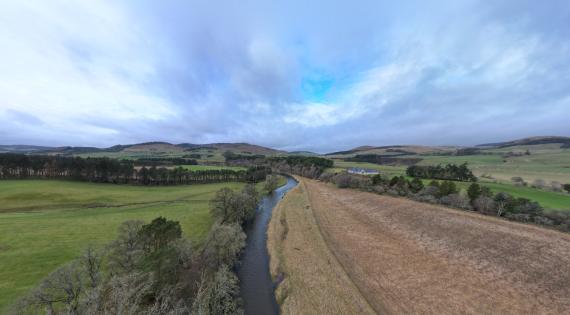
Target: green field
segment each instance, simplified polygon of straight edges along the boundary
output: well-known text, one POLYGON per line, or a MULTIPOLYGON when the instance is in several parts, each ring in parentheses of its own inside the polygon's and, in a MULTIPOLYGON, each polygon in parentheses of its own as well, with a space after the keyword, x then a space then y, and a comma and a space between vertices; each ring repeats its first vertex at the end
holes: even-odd
POLYGON ((478 177, 484 174, 489 175, 498 180, 508 182, 512 177, 517 176, 521 177, 526 181, 530 183, 535 180, 540 179, 544 180, 548 183, 555 181, 563 183, 570 183, 570 150, 557 150, 543 151, 535 149, 531 155, 527 155, 505 158, 497 152, 492 155, 452 156, 423 156, 420 165, 441 164, 447 164, 452 163, 459 164, 467 162, 469 166, 478 177))
POLYGON ((10 180, 0 182, 0 313, 6 312, 8 306, 28 290, 37 285, 38 281, 62 264, 76 257, 88 244, 103 245, 114 239, 118 225, 126 220, 135 219, 149 221, 158 216, 180 221, 185 235, 199 243, 212 225, 212 220, 209 214, 209 201, 217 190, 223 187, 239 188, 242 184, 232 183, 161 187, 148 187, 47 180, 10 180))

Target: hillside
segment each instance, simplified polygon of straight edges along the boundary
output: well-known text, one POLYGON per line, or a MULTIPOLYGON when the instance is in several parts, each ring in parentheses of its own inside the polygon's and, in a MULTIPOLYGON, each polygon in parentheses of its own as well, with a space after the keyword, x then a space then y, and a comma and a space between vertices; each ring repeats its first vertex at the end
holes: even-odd
POLYGON ((193 144, 189 143, 173 144, 166 142, 147 142, 138 144, 118 145, 106 148, 65 146, 61 147, 48 147, 24 145, 0 145, 0 152, 9 153, 14 153, 60 155, 74 155, 102 157, 103 156, 123 158, 135 158, 141 156, 181 156, 198 152, 198 154, 203 153, 208 156, 214 156, 219 157, 226 151, 231 151, 238 154, 250 154, 273 155, 286 153, 285 151, 281 151, 266 147, 245 143, 225 143, 193 144))
POLYGON ((345 151, 339 151, 326 154, 324 155, 331 158, 344 158, 356 155, 374 154, 381 155, 405 155, 428 154, 438 154, 456 151, 457 147, 445 146, 432 146, 410 145, 393 145, 391 146, 361 146, 345 151))
POLYGON ((515 146, 542 145, 540 144, 555 144, 570 145, 570 137, 554 136, 535 136, 537 137, 532 137, 515 140, 503 142, 482 144, 477 145, 477 147, 492 148, 503 148, 515 146))

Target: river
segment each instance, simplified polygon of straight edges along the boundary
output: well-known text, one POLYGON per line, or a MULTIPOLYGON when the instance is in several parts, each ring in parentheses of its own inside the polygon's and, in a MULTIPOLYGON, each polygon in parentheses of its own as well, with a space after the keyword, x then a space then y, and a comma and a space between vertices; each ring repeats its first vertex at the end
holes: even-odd
POLYGON ((270 195, 264 196, 260 203, 255 219, 246 230, 247 238, 247 244, 241 259, 241 263, 237 273, 240 280, 240 290, 244 305, 245 314, 258 315, 265 315, 278 314, 279 310, 274 293, 274 286, 269 269, 269 257, 267 249, 267 233, 268 224, 271 218, 272 211, 277 204, 285 195, 290 190, 298 184, 292 177, 287 177, 287 183, 277 189, 270 195))

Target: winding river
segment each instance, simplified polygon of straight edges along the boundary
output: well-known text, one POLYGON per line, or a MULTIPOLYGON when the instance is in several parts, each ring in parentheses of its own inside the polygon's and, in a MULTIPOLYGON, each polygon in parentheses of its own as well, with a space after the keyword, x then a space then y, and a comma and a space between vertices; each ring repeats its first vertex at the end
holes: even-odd
POLYGON ((264 197, 260 203, 256 217, 254 221, 246 230, 247 238, 247 244, 242 257, 238 275, 240 282, 241 297, 243 299, 245 314, 265 315, 278 314, 279 310, 274 293, 274 286, 269 269, 269 257, 267 249, 267 235, 266 233, 273 209, 284 196, 287 192, 297 185, 297 181, 290 177, 287 177, 287 183, 277 189, 270 195, 264 197))

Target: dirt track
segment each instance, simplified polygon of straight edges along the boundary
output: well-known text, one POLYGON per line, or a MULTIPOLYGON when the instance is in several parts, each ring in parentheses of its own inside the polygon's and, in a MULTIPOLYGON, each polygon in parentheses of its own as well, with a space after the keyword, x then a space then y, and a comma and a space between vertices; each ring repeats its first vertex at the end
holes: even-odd
POLYGON ((328 246, 362 294, 378 313, 405 314, 570 314, 570 235, 527 225, 519 224, 477 214, 414 202, 406 199, 388 197, 351 190, 341 190, 316 181, 304 180, 316 220, 328 246))

